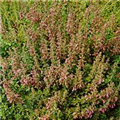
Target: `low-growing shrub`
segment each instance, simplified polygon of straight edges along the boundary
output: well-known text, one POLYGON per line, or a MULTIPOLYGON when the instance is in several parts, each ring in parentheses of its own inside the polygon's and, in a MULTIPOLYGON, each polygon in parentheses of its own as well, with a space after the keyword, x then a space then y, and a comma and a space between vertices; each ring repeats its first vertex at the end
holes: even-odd
MULTIPOLYGON (((120 88, 120 68, 119 70, 120 59, 119 55, 120 49, 120 43, 119 39, 120 27, 116 18, 117 14, 113 15, 107 19, 101 15, 106 14, 101 9, 101 3, 88 1, 86 2, 39 2, 34 3, 29 9, 24 12, 19 12, 19 21, 27 21, 27 27, 22 29, 24 34, 23 37, 19 37, 19 32, 15 34, 16 40, 11 42, 15 44, 12 48, 8 46, 9 51, 7 55, 5 53, 1 58, 1 85, 2 101, 1 108, 3 120, 34 120, 58 120, 89 119, 98 119, 107 118, 106 112, 109 111, 119 104, 120 88)), ((11 36, 6 35, 3 40, 11 36)), ((115 2, 115 4, 120 4, 119 2, 115 2)), ((3 48, 5 47, 3 42, 3 48)))

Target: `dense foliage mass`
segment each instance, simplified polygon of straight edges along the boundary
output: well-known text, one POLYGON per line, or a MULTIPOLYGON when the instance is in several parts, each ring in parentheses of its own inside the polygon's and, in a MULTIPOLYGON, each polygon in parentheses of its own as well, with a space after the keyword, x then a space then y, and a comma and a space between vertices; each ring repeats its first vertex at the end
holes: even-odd
POLYGON ((120 67, 119 69, 120 59, 119 55, 120 51, 120 1, 96 2, 85 1, 73 2, 42 2, 38 1, 36 2, 32 1, 22 2, 5 2, 5 1, 1 3, 2 27, 2 31, 0 44, 1 50, 1 94, 1 119, 4 120, 78 120, 90 119, 93 120, 112 119, 116 120, 120 119, 120 67))

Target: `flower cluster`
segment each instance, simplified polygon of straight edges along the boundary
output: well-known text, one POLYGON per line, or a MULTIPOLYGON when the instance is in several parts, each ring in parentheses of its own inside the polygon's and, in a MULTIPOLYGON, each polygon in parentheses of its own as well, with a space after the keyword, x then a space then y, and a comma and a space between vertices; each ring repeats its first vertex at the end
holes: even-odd
POLYGON ((4 84, 3 82, 3 88, 5 89, 5 93, 7 97, 7 100, 11 103, 18 103, 23 104, 23 103, 22 99, 21 99, 19 94, 15 94, 11 89, 9 86, 9 83, 5 82, 4 84))

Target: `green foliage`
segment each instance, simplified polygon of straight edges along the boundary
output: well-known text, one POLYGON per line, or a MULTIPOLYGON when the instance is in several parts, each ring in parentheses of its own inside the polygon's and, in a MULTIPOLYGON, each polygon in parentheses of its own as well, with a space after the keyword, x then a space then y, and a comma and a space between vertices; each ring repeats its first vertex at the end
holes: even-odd
POLYGON ((0 55, 3 56, 7 56, 8 53, 6 52, 9 48, 11 45, 10 43, 6 43, 2 38, 0 35, 0 52, 1 50, 0 55))

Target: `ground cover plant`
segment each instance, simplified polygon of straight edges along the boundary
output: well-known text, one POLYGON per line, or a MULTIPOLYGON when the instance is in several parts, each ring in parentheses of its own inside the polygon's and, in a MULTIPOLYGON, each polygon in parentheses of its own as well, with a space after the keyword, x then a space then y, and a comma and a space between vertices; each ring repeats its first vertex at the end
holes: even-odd
POLYGON ((2 30, 0 36, 0 59, 1 63, 0 67, 1 89, 1 110, 0 112, 1 120, 82 120, 86 119, 95 120, 120 120, 120 41, 120 2, 118 1, 65 1, 0 1, 1 6, 0 8, 2 24, 1 22, 2 30))

